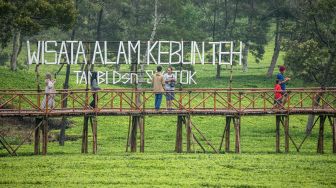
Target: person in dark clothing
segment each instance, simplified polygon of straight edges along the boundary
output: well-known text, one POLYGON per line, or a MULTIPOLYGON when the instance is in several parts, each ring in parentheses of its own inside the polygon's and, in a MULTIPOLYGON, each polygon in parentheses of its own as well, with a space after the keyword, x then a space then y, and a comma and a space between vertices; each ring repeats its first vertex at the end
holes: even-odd
POLYGON ((90 104, 91 107, 95 108, 96 106, 96 102, 98 102, 98 94, 95 92, 101 89, 99 88, 98 84, 97 79, 97 72, 92 72, 91 79, 91 90, 93 94, 93 99, 90 104))

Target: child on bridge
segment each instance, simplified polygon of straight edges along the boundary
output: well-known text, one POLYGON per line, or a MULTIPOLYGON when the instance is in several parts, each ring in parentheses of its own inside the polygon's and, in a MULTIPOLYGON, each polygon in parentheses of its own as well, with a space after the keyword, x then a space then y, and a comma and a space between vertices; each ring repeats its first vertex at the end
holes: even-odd
POLYGON ((291 79, 289 77, 285 77, 284 74, 286 70, 285 66, 280 66, 279 68, 279 72, 281 73, 278 73, 276 79, 278 80, 282 90, 282 97, 284 98, 283 102, 283 106, 287 101, 287 98, 288 94, 286 90, 286 86, 287 82, 291 79))
POLYGON ((276 83, 274 87, 275 100, 274 101, 274 108, 280 108, 282 105, 282 91, 281 87, 279 83, 281 81, 277 80, 276 79, 276 83))

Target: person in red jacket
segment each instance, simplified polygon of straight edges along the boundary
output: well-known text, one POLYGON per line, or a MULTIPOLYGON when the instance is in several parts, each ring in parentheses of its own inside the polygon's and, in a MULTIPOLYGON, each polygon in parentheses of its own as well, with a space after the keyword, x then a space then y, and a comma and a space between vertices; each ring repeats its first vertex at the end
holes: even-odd
POLYGON ((281 86, 279 82, 281 81, 277 80, 276 79, 276 83, 274 87, 275 100, 274 101, 274 107, 278 108, 282 106, 282 98, 283 98, 282 94, 282 90, 281 86))

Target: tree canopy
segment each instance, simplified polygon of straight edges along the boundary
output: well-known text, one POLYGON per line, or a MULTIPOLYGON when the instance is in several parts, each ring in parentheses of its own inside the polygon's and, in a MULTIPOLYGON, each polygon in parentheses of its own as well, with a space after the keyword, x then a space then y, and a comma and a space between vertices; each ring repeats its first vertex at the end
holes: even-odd
POLYGON ((285 59, 286 64, 294 74, 308 81, 312 81, 317 83, 321 86, 335 86, 336 76, 336 65, 335 61, 336 51, 336 1, 324 0, 319 0, 315 1, 309 0, 299 0, 293 5, 294 11, 293 11, 296 19, 288 29, 285 45, 286 54, 285 59))
POLYGON ((76 17, 76 13, 73 1, 71 0, 61 0, 57 1, 39 0, 18 1, 4 0, 0 0, 0 26, 1 30, 0 33, 1 45, 6 46, 11 39, 13 35, 16 31, 20 31, 22 35, 30 36, 37 34, 41 31, 51 27, 57 27, 66 30, 71 28, 73 24, 76 17))

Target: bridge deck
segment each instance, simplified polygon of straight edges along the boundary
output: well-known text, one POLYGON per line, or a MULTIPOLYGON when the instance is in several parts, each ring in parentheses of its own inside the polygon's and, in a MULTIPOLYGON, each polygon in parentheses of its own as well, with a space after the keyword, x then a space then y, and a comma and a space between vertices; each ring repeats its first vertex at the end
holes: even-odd
MULTIPOLYGON (((177 116, 176 139, 175 152, 182 152, 182 128, 186 126, 187 152, 191 151, 191 143, 192 139, 206 152, 195 133, 211 147, 215 153, 219 153, 225 141, 225 151, 229 151, 230 141, 230 124, 232 124, 235 132, 235 152, 240 154, 240 116, 256 116, 271 115, 276 116, 276 152, 280 152, 280 124, 284 128, 284 134, 285 152, 289 152, 290 140, 298 152, 309 135, 308 133, 300 144, 294 142, 289 132, 289 115, 310 114, 319 115, 312 127, 320 123, 317 152, 323 153, 324 131, 324 124, 329 122, 332 127, 333 153, 336 153, 336 88, 299 88, 288 90, 281 104, 274 104, 274 89, 218 89, 205 88, 207 89, 190 89, 175 91, 175 98, 173 102, 173 110, 166 110, 165 100, 158 112, 154 108, 155 93, 147 89, 138 90, 130 89, 108 89, 96 91, 78 90, 58 90, 57 92, 48 94, 31 90, 0 90, 0 117, 36 117, 36 125, 30 134, 34 134, 34 154, 40 154, 40 138, 42 134, 42 154, 47 154, 48 134, 48 117, 71 116, 84 116, 82 139, 82 153, 88 153, 88 124, 91 124, 93 143, 93 153, 97 153, 97 116, 133 116, 129 120, 129 131, 126 148, 130 148, 132 152, 136 152, 137 142, 137 129, 139 129, 140 137, 140 151, 144 153, 144 115, 166 115, 177 116), (226 122, 219 150, 210 142, 191 120, 191 115, 225 115, 226 122)), ((14 149, 9 145, 4 136, 0 133, 0 142, 10 154, 16 155, 16 151, 30 136, 14 149)))
POLYGON ((220 109, 215 110, 211 109, 205 109, 203 110, 199 109, 190 111, 174 109, 172 110, 161 109, 157 111, 153 109, 147 109, 142 111, 136 110, 124 109, 120 111, 119 109, 103 109, 98 111, 81 109, 66 109, 68 110, 60 109, 54 109, 47 113, 35 110, 25 110, 17 111, 19 110, 2 109, 0 112, 0 117, 12 117, 23 116, 37 117, 46 116, 50 117, 71 116, 93 115, 104 116, 118 116, 141 115, 188 115, 186 114, 195 115, 238 115, 251 116, 274 115, 280 115, 284 114, 291 115, 300 114, 298 115, 309 114, 332 115, 336 114, 336 112, 332 109, 314 109, 316 110, 309 109, 295 108, 290 110, 272 109, 247 109, 243 111, 220 109))

